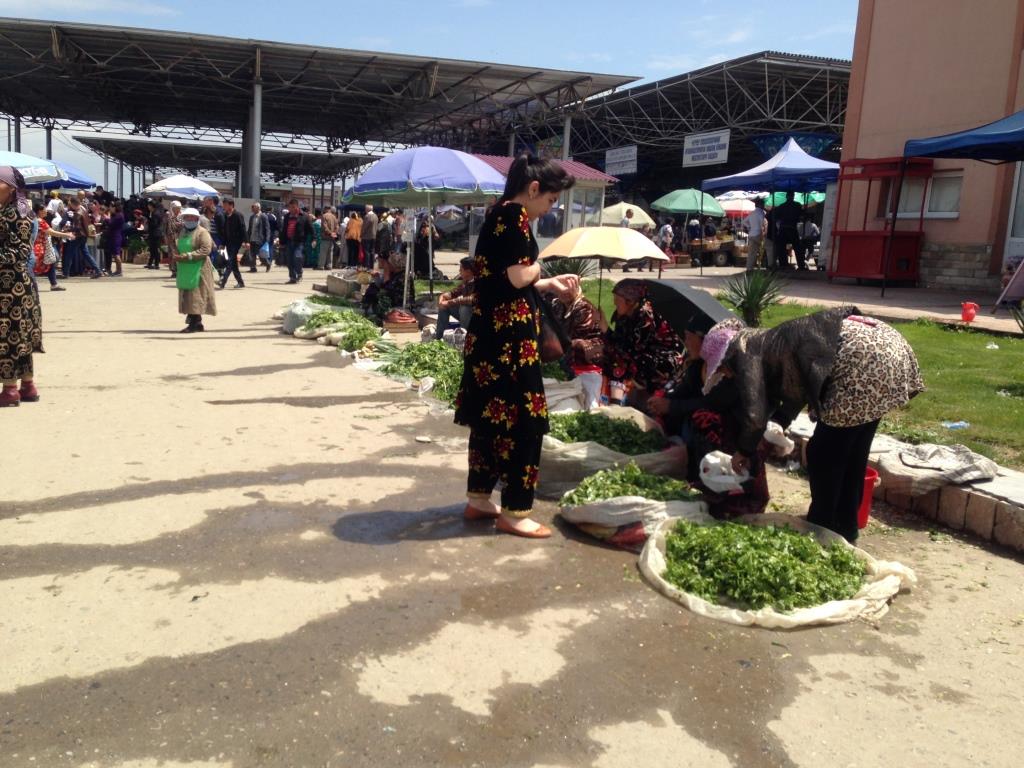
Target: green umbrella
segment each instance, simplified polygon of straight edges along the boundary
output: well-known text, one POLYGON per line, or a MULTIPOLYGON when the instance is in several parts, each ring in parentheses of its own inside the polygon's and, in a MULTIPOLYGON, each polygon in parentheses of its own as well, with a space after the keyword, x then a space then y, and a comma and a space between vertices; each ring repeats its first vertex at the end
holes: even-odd
POLYGON ((679 189, 665 195, 652 203, 651 207, 656 210, 675 213, 697 213, 701 212, 712 217, 722 217, 726 215, 720 204, 713 196, 696 189, 679 189))
MULTIPOLYGON (((819 204, 823 202, 825 198, 825 194, 821 192, 816 192, 800 193, 798 192, 794 194, 794 200, 802 205, 808 205, 819 204)), ((765 200, 766 207, 772 207, 780 205, 786 201, 786 192, 779 191, 765 200)))

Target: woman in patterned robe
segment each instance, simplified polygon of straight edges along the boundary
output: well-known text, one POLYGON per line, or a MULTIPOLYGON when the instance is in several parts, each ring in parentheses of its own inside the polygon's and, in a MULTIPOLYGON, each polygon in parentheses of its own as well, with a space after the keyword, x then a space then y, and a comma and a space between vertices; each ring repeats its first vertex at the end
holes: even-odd
POLYGON ((465 340, 464 372, 456 402, 455 422, 470 427, 466 517, 470 519, 493 518, 500 531, 531 538, 550 537, 550 529, 530 519, 538 477, 542 438, 548 429, 548 413, 541 373, 539 346, 540 318, 537 291, 551 291, 568 298, 579 288, 576 275, 541 279, 537 245, 529 223, 548 212, 562 192, 575 182, 558 164, 523 155, 514 162, 509 171, 504 195, 488 214, 480 234, 475 254, 477 304, 465 340), (503 482, 500 508, 489 499, 499 479, 503 482))
POLYGON ((0 407, 17 406, 21 401, 34 402, 40 399, 34 383, 33 352, 43 352, 41 313, 37 289, 29 274, 28 263, 32 254, 30 205, 25 195, 24 181, 19 171, 11 167, 0 167, 0 383, 0 407))

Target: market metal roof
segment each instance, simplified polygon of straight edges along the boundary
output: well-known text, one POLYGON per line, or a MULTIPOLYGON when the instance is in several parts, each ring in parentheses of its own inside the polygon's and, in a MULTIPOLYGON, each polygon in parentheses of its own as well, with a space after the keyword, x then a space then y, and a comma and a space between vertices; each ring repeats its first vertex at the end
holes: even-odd
MULTIPOLYGON (((557 163, 578 180, 591 181, 598 181, 607 184, 615 183, 619 179, 575 160, 556 160, 557 163)), ((503 175, 507 175, 509 169, 515 158, 507 156, 477 154, 476 156, 503 175)))
MULTIPOLYGON (((127 166, 155 169, 162 174, 181 172, 192 174, 202 171, 233 176, 238 171, 242 156, 242 147, 238 144, 215 144, 192 142, 176 142, 135 138, 92 135, 74 135, 75 139, 103 157, 115 162, 121 161, 127 166)), ((261 168, 263 173, 279 181, 298 178, 319 180, 340 178, 351 175, 380 157, 361 153, 334 153, 288 150, 263 147, 261 151, 261 168)))
POLYGON ((552 110, 637 80, 632 77, 397 54, 329 48, 178 32, 5 18, 0 18, 0 111, 40 124, 105 130, 116 124, 146 135, 168 135, 160 126, 178 126, 177 138, 198 137, 203 127, 239 131, 248 124, 253 81, 263 82, 263 132, 271 134, 326 137, 328 149, 371 141, 411 144, 438 143, 438 137, 471 145, 474 136, 503 124, 506 111, 514 121, 517 109, 552 110))

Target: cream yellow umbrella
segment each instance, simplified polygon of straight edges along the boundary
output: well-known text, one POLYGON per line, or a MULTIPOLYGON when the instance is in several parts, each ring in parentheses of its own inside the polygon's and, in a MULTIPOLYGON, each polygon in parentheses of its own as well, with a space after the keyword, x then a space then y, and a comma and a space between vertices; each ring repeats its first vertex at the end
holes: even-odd
MULTIPOLYGON (((540 253, 539 259, 555 257, 568 258, 598 258, 603 277, 603 259, 626 261, 649 259, 665 262, 670 261, 665 253, 647 237, 635 230, 624 227, 579 227, 566 232, 551 243, 540 253)), ((659 263, 659 276, 662 267, 659 263)))
POLYGON ((625 216, 627 210, 631 210, 633 213, 630 223, 630 228, 640 228, 649 225, 652 229, 656 227, 655 221, 640 207, 625 202, 621 202, 605 208, 603 208, 601 216, 601 225, 609 225, 620 226, 622 220, 625 216))

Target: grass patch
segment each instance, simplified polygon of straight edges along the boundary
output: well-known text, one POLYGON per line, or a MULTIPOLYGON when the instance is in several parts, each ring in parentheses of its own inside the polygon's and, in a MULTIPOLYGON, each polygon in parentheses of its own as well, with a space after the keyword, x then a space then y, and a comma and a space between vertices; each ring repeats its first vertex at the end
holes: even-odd
POLYGON ((612 280, 605 278, 589 278, 581 281, 581 286, 585 297, 593 304, 604 312, 605 317, 610 320, 614 311, 614 306, 612 290, 615 284, 612 280))
MULTIPOLYGON (((434 280, 433 285, 435 295, 449 291, 459 284, 459 281, 449 280, 434 280)), ((430 285, 428 279, 419 278, 414 279, 414 295, 419 296, 422 294, 429 294, 430 290, 430 285)))

